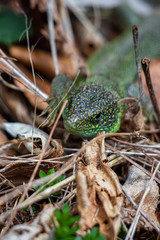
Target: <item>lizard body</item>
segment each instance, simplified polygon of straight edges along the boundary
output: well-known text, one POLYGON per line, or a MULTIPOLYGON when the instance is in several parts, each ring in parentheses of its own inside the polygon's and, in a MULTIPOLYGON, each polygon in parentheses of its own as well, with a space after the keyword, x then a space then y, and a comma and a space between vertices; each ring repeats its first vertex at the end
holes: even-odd
MULTIPOLYGON (((101 48, 88 62, 88 67, 91 74, 91 78, 81 85, 70 94, 68 98, 68 103, 63 113, 64 125, 67 130, 71 133, 83 137, 90 138, 96 136, 98 132, 105 131, 106 133, 115 132, 119 129, 121 116, 124 108, 119 103, 120 99, 127 96, 127 87, 134 82, 136 75, 136 69, 132 34, 130 30, 130 33, 124 35, 111 43, 107 43, 107 45, 101 48)), ((144 57, 154 58, 160 53, 160 30, 159 26, 160 18, 160 14, 156 14, 143 22, 139 28, 140 54, 140 59, 144 57)))

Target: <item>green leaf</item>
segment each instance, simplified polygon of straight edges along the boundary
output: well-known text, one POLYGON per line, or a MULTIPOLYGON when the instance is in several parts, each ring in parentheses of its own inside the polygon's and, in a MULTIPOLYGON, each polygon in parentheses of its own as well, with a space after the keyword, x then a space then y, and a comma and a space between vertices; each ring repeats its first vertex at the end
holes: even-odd
POLYGON ((55 173, 55 169, 54 168, 50 169, 47 173, 47 176, 52 174, 55 173))
POLYGON ((63 206, 62 213, 63 214, 64 214, 68 216, 70 212, 70 208, 68 204, 66 204, 63 206))
POLYGON ((100 235, 99 230, 97 227, 93 228, 85 237, 76 236, 76 233, 79 228, 79 226, 77 225, 75 225, 79 219, 79 216, 70 216, 70 208, 68 204, 65 204, 62 209, 63 210, 56 209, 54 213, 55 216, 59 224, 59 226, 55 228, 55 239, 58 240, 105 240, 105 236, 104 235, 100 235))
POLYGON ((96 226, 95 228, 91 229, 91 231, 83 238, 81 239, 86 240, 105 240, 105 236, 104 235, 100 235, 99 230, 96 226))
POLYGON ((125 238, 127 234, 127 233, 126 229, 122 226, 121 227, 119 230, 118 238, 119 237, 121 239, 125 239, 125 238))
POLYGON ((68 204, 65 204, 62 209, 63 210, 56 209, 54 213, 55 217, 56 217, 59 224, 59 228, 58 226, 55 230, 55 239, 59 240, 63 239, 64 240, 74 240, 75 238, 76 233, 79 228, 79 226, 75 225, 74 224, 78 221, 79 217, 80 216, 71 216, 70 213, 70 208, 68 204))
POLYGON ((61 181, 65 179, 65 177, 67 176, 63 175, 54 180, 52 185, 54 185, 61 181))
MULTIPOLYGON (((42 170, 39 171, 39 177, 42 178, 50 175, 54 173, 55 173, 55 171, 53 167, 52 169, 50 169, 47 173, 47 174, 42 170)), ((65 179, 65 177, 67 176, 63 175, 57 178, 57 179, 53 181, 49 184, 48 185, 48 186, 52 186, 56 184, 64 179, 65 179)), ((36 191, 45 185, 45 182, 44 184, 37 186, 34 187, 34 188, 36 191)), ((60 193, 60 191, 59 191, 55 193, 53 194, 55 195, 59 195, 60 193)), ((44 190, 48 187, 46 187, 42 190, 44 190)))
MULTIPOLYGON (((25 20, 24 16, 16 15, 13 11, 13 10, 9 8, 4 7, 0 9, 0 42, 7 45, 12 44, 18 41, 21 35, 24 31, 26 28, 25 24, 25 20)), ((25 38, 25 34, 21 37, 24 38, 25 38)))
POLYGON ((39 173, 39 177, 42 178, 48 175, 49 174, 47 174, 42 170, 40 170, 39 173))

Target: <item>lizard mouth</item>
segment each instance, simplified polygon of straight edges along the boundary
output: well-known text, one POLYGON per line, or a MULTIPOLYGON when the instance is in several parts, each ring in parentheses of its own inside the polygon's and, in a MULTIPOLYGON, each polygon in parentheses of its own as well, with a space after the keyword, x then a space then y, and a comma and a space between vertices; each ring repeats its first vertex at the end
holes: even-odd
POLYGON ((75 128, 73 123, 72 121, 67 119, 68 120, 64 120, 64 125, 65 129, 71 133, 71 134, 86 138, 91 138, 96 136, 98 134, 94 133, 92 134, 90 133, 92 132, 87 129, 82 129, 84 130, 77 129, 75 128))

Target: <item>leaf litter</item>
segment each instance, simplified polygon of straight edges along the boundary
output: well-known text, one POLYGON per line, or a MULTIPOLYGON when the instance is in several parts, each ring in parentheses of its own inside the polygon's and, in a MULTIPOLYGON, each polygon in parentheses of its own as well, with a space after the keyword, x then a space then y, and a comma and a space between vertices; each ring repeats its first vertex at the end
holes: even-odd
POLYGON ((121 208, 123 201, 123 196, 119 181, 117 176, 113 170, 106 164, 102 163, 106 159, 105 152, 104 137, 98 141, 94 141, 91 145, 87 146, 84 152, 83 159, 88 165, 80 164, 79 165, 76 177, 77 187, 77 207, 81 217, 80 220, 80 231, 84 231, 89 228, 91 228, 95 225, 98 224, 100 228, 100 232, 104 234, 109 239, 115 239, 120 226, 120 214, 121 208))
MULTIPOLYGON (((35 142, 36 150, 33 155, 28 155, 28 151, 24 156, 20 147, 29 145, 33 146, 33 143, 27 141, 33 137, 31 133, 32 125, 27 132, 27 125, 20 131, 21 123, 17 123, 17 131, 14 127, 11 131, 19 133, 12 135, 13 140, 7 139, 2 143, 0 151, 1 151, 1 195, 0 199, 1 203, 1 212, 0 221, 2 228, 3 239, 13 239, 13 235, 18 238, 29 239, 47 239, 53 229, 54 208, 61 208, 66 201, 70 202, 72 211, 79 212, 80 218, 79 222, 80 226, 79 233, 83 237, 93 226, 98 225, 101 233, 105 234, 107 239, 115 239, 122 222, 127 232, 128 227, 135 219, 137 207, 142 203, 139 214, 138 221, 135 225, 137 233, 140 233, 142 228, 151 232, 154 228, 158 233, 159 225, 159 215, 158 206, 159 192, 158 183, 160 183, 159 176, 159 170, 156 170, 155 176, 155 180, 151 182, 151 187, 143 202, 142 199, 146 187, 159 160, 159 145, 149 140, 149 134, 154 139, 158 139, 158 130, 149 130, 142 130, 144 124, 143 117, 140 110, 132 125, 127 134, 119 133, 107 135, 103 134, 87 143, 83 144, 79 151, 66 161, 65 154, 61 142, 53 138, 53 144, 48 145, 50 151, 44 152, 44 148, 48 135, 43 132, 43 138, 45 134, 45 140, 41 140, 41 130, 37 129, 38 133, 35 137, 35 142), (19 215, 23 208, 30 206, 34 206, 34 204, 40 205, 39 214, 36 218, 31 207, 27 212, 32 222, 25 223, 19 215), (56 172, 42 179, 38 179, 38 168, 47 173, 50 168, 55 168, 56 172), (51 182, 60 176, 65 173, 67 178, 53 186, 46 186, 51 182), (33 191, 33 186, 44 185, 44 190, 33 191), (53 198, 53 203, 49 205, 46 199, 50 194, 53 198), (19 200, 28 187, 24 201, 19 200), (52 195, 61 189, 60 196, 56 197, 52 195), (106 140, 107 143, 105 148, 104 140, 104 136, 111 137, 106 140), (14 216, 20 217, 18 222, 14 216), (126 153, 132 153, 128 158, 126 153), (120 144, 121 139, 126 143, 120 144), (133 164, 130 168, 128 161, 133 164), (127 142, 134 144, 127 146, 127 142), (106 149, 111 151, 108 153, 105 152, 106 149), (120 181, 124 188, 121 189, 120 181), (136 202, 136 207, 131 203, 136 202), (15 226, 11 227, 13 221, 15 226), (36 140, 40 139, 41 144, 36 140), (148 145, 147 151, 145 145, 148 145), (41 209, 43 204, 44 210, 41 209), (129 131, 133 130, 133 134, 129 131), (19 139, 15 139, 18 135, 19 139), (18 223, 22 220, 22 224, 18 223), (122 194, 122 189, 125 190, 122 194)), ((57 25, 56 38, 58 49, 60 53, 59 66, 63 66, 61 71, 67 70, 70 76, 74 76, 78 68, 82 65, 78 61, 80 55, 64 34, 57 7, 56 10, 56 21, 57 25), (65 65, 65 56, 70 57, 69 65, 65 65), (76 66, 72 67, 73 62, 76 61, 76 66)), ((46 50, 41 50, 42 56, 38 55, 38 51, 33 49, 33 61, 35 65, 35 69, 43 75, 43 81, 53 76, 54 73, 50 64, 52 60, 50 54, 46 50), (46 57, 47 66, 43 69, 45 53, 46 57), (39 57, 39 64, 37 63, 36 52, 39 57)), ((24 109, 24 113, 19 117, 16 113, 12 121, 24 122, 30 124, 34 113, 32 106, 24 105, 19 109, 24 109)), ((22 58, 23 53, 27 52, 27 48, 20 48, 16 46, 10 46, 8 50, 11 56, 21 61, 27 70, 29 63, 28 59, 22 58)), ((40 13, 46 11, 46 1, 35 1, 31 0, 33 10, 37 3, 40 13)), ((17 78, 12 70, 4 65, 0 65, 1 73, 5 72, 14 78, 17 78)), ((40 31, 48 39, 49 33, 44 24, 40 31)), ((5 112, 9 115, 16 112, 15 108, 9 108, 6 103, 7 109, 5 112)), ((73 139, 73 143, 80 143, 80 140, 71 136, 68 141, 73 139)), ((18 98, 21 104, 23 97, 18 95, 17 102, 12 105, 18 106, 18 98)), ((125 120, 132 118, 132 112, 127 114, 125 120)), ((47 84, 47 89, 42 90, 47 93, 43 98, 44 100, 49 93, 47 84)), ((21 69, 18 78, 23 80, 21 69)), ((42 110, 41 102, 39 101, 38 110, 42 110)), ((28 102, 31 97, 25 95, 28 102)), ((2 124, 7 124, 3 117, 2 124)), ((57 127, 61 130, 61 124, 57 127)), ((7 102, 7 98, 2 101, 7 102)))

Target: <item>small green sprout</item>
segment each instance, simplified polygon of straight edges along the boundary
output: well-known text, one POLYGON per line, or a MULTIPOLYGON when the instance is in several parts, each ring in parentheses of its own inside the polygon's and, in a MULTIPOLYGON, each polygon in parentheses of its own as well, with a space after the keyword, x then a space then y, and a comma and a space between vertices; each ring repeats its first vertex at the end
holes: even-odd
MULTIPOLYGON (((55 171, 53 167, 52 169, 51 169, 46 173, 42 170, 39 171, 39 177, 42 178, 43 178, 52 174, 56 172, 55 171)), ((47 187, 44 187, 45 188, 41 191, 43 191, 48 187, 52 186, 65 179, 65 175, 63 175, 59 177, 50 183, 49 183, 47 187)), ((36 191, 43 187, 44 186, 47 182, 38 186, 35 186, 34 188, 36 191)), ((60 193, 60 191, 59 191, 55 193, 53 194, 55 195, 59 195, 60 193)))
POLYGON ((105 238, 105 236, 104 235, 100 235, 99 230, 97 227, 94 228, 84 237, 77 236, 76 233, 79 228, 78 224, 79 216, 71 216, 70 213, 70 208, 68 204, 67 204, 63 206, 62 210, 56 209, 54 214, 58 223, 58 227, 56 221, 54 223, 55 227, 54 238, 56 240, 94 240, 104 240, 105 238))

